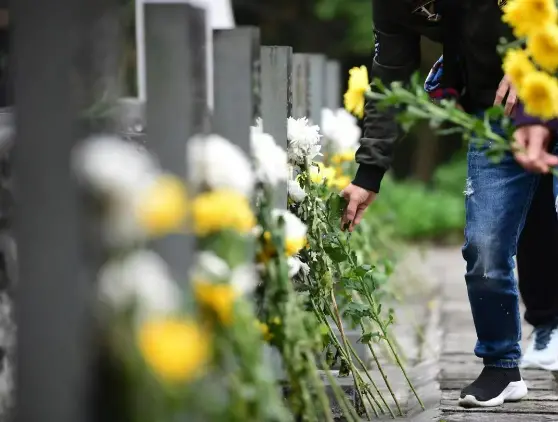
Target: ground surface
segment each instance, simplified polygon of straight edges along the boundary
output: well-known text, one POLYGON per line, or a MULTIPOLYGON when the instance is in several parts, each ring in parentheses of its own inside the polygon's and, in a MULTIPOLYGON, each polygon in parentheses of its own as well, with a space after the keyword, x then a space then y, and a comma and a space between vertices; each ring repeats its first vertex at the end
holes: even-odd
MULTIPOLYGON (((530 390, 527 398, 518 403, 510 403, 498 408, 466 410, 457 406, 456 402, 461 388, 475 379, 482 369, 481 361, 472 354, 476 338, 463 277, 464 265, 458 248, 428 250, 424 262, 428 272, 437 279, 439 287, 439 332, 441 332, 439 348, 433 345, 438 354, 437 382, 431 379, 428 394, 424 399, 431 410, 424 413, 409 414, 407 419, 419 421, 426 420, 444 422, 517 422, 521 421, 536 422, 558 421, 558 388, 553 376, 548 372, 536 370, 523 370, 523 376, 530 390), (435 406, 437 399, 434 388, 438 384, 440 388, 438 399, 440 406, 435 406)), ((525 324, 523 332, 524 344, 531 332, 531 327, 525 324)), ((429 378, 428 372, 423 372, 423 376, 429 378)))

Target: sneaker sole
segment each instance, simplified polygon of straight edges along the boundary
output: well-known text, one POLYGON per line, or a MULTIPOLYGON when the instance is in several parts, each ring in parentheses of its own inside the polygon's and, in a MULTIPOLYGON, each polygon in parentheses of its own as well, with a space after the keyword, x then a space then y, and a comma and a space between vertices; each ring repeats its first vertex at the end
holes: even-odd
POLYGON ((459 398, 458 404, 463 407, 493 407, 502 405, 505 402, 512 402, 521 400, 527 395, 528 391, 527 387, 524 381, 510 382, 507 387, 503 390, 501 394, 487 401, 480 401, 471 395, 467 395, 463 398, 459 398))

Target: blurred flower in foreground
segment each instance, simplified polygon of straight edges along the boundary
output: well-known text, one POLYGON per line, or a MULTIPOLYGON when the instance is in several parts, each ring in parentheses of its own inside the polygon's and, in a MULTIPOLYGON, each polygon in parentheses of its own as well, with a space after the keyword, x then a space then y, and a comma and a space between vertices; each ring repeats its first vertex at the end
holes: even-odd
POLYGON ((152 184, 140 198, 136 209, 139 221, 142 227, 151 235, 162 235, 178 229, 183 226, 188 210, 188 203, 186 190, 181 180, 173 176, 169 175, 163 175, 155 180, 152 184))
POLYGON ((284 219, 285 237, 285 252, 288 256, 292 256, 296 254, 306 245, 307 239, 306 240, 307 226, 296 216, 287 210, 275 209, 272 212, 272 217, 276 219, 282 218, 284 219))
POLYGON ((330 184, 329 185, 334 188, 338 190, 342 190, 348 186, 351 182, 351 178, 349 176, 344 175, 333 178, 330 184))
POLYGON ((286 181, 288 176, 287 154, 284 149, 278 146, 272 136, 266 133, 261 132, 256 127, 251 127, 251 148, 255 163, 256 173, 256 178, 263 183, 272 186, 276 186, 279 182, 286 181))
POLYGON ((288 157, 290 162, 294 164, 302 164, 308 161, 312 161, 316 156, 321 155, 320 152, 321 147, 319 144, 320 141, 319 126, 315 125, 310 125, 307 118, 295 119, 289 116, 287 124, 287 135, 289 143, 288 148, 288 157))
POLYGON ((355 67, 349 70, 349 74, 348 89, 344 95, 344 104, 346 109, 361 119, 364 113, 365 95, 370 89, 367 69, 364 65, 360 67, 355 67))
POLYGON ((226 262, 212 252, 205 251, 197 254, 196 264, 193 273, 193 278, 198 280, 219 281, 221 282, 226 280, 232 287, 235 292, 240 295, 245 295, 253 292, 259 282, 258 272, 253 264, 243 264, 238 266, 231 270, 226 262))
POLYGON ((536 70, 535 67, 531 61, 527 52, 523 49, 512 49, 507 51, 503 63, 503 69, 505 73, 516 88, 519 88, 523 82, 524 77, 536 70))
POLYGON ((354 152, 358 146, 361 134, 361 130, 355 117, 342 108, 336 110, 324 109, 322 111, 321 131, 324 138, 324 143, 327 147, 328 153, 339 154, 343 161, 350 161, 354 160, 354 152))
POLYGON ((110 306, 113 310, 122 311, 135 305, 140 318, 154 315, 167 315, 178 310, 181 303, 181 294, 179 288, 170 275, 169 269, 165 261, 153 251, 147 250, 138 250, 116 260, 110 261, 101 268, 98 278, 98 290, 101 302, 110 306))
POLYGON ((556 78, 544 72, 536 71, 525 76, 522 84, 519 90, 520 98, 524 101, 526 113, 547 120, 558 116, 558 82, 556 78))
POLYGON ((188 144, 188 164, 189 180, 192 184, 192 188, 197 191, 206 188, 214 190, 230 190, 235 191, 249 198, 253 191, 255 181, 251 163, 247 156, 240 148, 224 138, 217 135, 193 137, 188 144))
POLYGON ((197 323, 191 320, 177 318, 146 321, 140 328, 138 338, 139 348, 146 362, 158 377, 167 382, 184 382, 191 381, 202 375, 209 360, 210 346, 210 341, 207 335, 197 323))
POLYGON ((233 321, 234 304, 238 296, 236 291, 228 284, 219 284, 204 280, 195 280, 193 284, 194 293, 197 300, 203 309, 208 310, 216 315, 219 321, 224 325, 230 325, 233 321))
POLYGON ((195 232, 198 236, 203 236, 225 230, 233 230, 239 233, 249 234, 256 224, 256 221, 249 202, 247 198, 241 194, 230 190, 217 190, 200 194, 193 202, 192 207, 192 213, 195 232))
POLYGON ((538 31, 543 25, 555 23, 558 16, 558 12, 556 7, 555 0, 509 0, 503 8, 503 16, 502 20, 510 25, 513 29, 514 35, 520 38, 525 36, 529 36, 534 32, 538 31))

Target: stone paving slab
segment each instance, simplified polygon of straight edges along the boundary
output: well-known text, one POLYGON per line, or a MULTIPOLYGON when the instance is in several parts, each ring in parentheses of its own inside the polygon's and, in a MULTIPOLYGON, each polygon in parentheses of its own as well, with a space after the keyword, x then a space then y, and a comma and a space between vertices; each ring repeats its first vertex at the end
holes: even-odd
MULTIPOLYGON (((440 369, 438 378, 441 390, 441 400, 439 406, 439 414, 430 421, 447 422, 542 422, 558 421, 558 386, 551 373, 539 370, 523 370, 522 374, 530 390, 526 399, 516 403, 509 403, 497 408, 465 409, 456 405, 461 389, 475 379, 482 369, 482 362, 473 353, 476 337, 467 296, 465 283, 463 278, 464 264, 459 248, 430 250, 429 256, 434 260, 442 263, 438 269, 438 275, 443 278, 441 293, 442 311, 441 328, 443 333, 439 363, 440 369)), ((532 328, 525 325, 523 329, 523 347, 532 328)))

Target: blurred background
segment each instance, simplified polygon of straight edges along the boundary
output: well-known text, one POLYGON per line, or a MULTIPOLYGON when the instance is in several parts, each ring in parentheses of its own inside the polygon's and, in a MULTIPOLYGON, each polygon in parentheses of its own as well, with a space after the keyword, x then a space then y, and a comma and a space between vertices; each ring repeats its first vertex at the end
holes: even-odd
MULTIPOLYGON (((405 135, 398 146, 392 171, 383 186, 380 198, 369 218, 391 220, 400 235, 409 240, 445 242, 461 240, 464 221, 463 193, 466 175, 465 152, 462 141, 454 136, 437 136, 426 126, 422 126, 405 135)), ((262 45, 291 45, 295 51, 303 53, 322 53, 342 63, 342 76, 341 87, 345 88, 348 71, 352 66, 371 65, 374 41, 373 34, 372 0, 232 0, 234 16, 237 25, 252 25, 261 27, 262 45)), ((126 96, 136 96, 134 4, 133 0, 122 0, 122 24, 127 37, 126 53, 122 59, 122 78, 126 80, 126 96)), ((9 44, 6 11, 0 10, 0 98, 1 106, 10 105, 10 93, 6 83, 10 71, 6 60, 9 44)), ((421 77, 425 77, 433 63, 441 55, 441 46, 423 38, 422 51, 421 77)))

